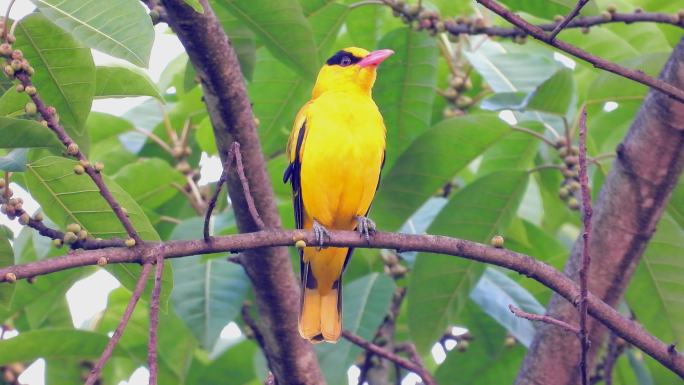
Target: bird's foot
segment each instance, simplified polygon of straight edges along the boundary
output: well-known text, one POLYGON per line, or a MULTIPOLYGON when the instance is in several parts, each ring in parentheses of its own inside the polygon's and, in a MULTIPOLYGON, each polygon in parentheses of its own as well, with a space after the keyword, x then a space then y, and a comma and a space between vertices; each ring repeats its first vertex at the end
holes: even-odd
POLYGON ((318 245, 318 250, 322 249, 324 244, 324 239, 327 238, 328 240, 331 238, 331 234, 325 227, 315 220, 313 220, 312 230, 313 230, 315 236, 316 242, 318 245))
POLYGON ((362 216, 356 216, 357 226, 356 230, 358 231, 359 235, 365 237, 366 241, 370 241, 370 235, 376 232, 376 224, 370 218, 362 216))

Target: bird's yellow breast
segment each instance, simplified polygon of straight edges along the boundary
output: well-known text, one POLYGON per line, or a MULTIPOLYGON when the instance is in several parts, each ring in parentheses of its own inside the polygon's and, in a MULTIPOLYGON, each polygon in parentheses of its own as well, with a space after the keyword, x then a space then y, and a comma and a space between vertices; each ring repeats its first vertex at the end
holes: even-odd
POLYGON ((315 219, 324 226, 331 229, 353 229, 356 223, 354 216, 365 216, 369 208, 378 184, 385 147, 385 129, 382 118, 377 107, 369 95, 360 93, 340 92, 327 92, 310 102, 306 116, 306 139, 301 155, 302 159, 301 182, 303 203, 307 219, 315 219))

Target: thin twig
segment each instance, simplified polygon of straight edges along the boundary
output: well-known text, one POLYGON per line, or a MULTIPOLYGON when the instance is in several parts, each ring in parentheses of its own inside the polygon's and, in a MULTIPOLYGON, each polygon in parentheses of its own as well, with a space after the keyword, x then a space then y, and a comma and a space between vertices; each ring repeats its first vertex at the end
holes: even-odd
POLYGON ((154 285, 151 298, 149 314, 149 329, 148 357, 149 379, 149 385, 157 385, 158 367, 157 351, 158 345, 158 336, 159 314, 161 287, 164 264, 164 257, 163 253, 158 253, 156 256, 156 267, 154 285))
POLYGON ((529 134, 541 140, 547 144, 555 148, 556 144, 552 141, 541 134, 527 128, 514 125, 512 125, 509 127, 513 130, 529 134))
POLYGON ((159 145, 162 149, 170 154, 173 154, 171 147, 158 136, 152 132, 138 127, 134 127, 135 131, 142 134, 159 145))
POLYGON ((587 161, 586 138, 587 133, 586 123, 587 113, 585 107, 581 112, 579 122, 579 174, 583 211, 583 227, 582 236, 583 240, 582 259, 582 264, 579 272, 580 288, 579 317, 580 316, 579 324, 580 332, 579 336, 581 344, 580 366, 583 385, 588 385, 588 379, 587 358, 589 347, 589 343, 587 329, 587 316, 588 278, 591 259, 589 251, 589 237, 592 228, 591 220, 593 212, 592 210, 587 169, 587 161))
POLYGON ((191 192, 194 199, 197 203, 197 206, 203 209, 204 204, 205 204, 201 194, 197 185, 195 181, 192 177, 191 175, 186 175, 186 180, 191 192))
POLYGON ((203 231, 203 236, 205 241, 208 242, 210 239, 210 222, 213 211, 217 203, 218 198, 221 192, 222 188, 226 181, 227 177, 228 170, 230 166, 230 162, 227 162, 223 170, 219 179, 216 184, 216 188, 214 193, 210 200, 206 211, 205 216, 203 231))
MULTIPOLYGON (((15 2, 15 0, 10 0, 5 13, 4 22, 4 27, 2 33, 2 40, 6 42, 8 42, 8 28, 10 19, 9 18, 12 7, 15 2)), ((16 20, 15 22, 12 24, 16 24, 16 20)))
POLYGON ((612 385, 613 383, 612 379, 614 366, 621 351, 620 350, 617 342, 618 338, 616 334, 611 332, 609 337, 607 350, 605 358, 603 364, 603 379, 605 385, 612 385))
POLYGON ((85 385, 93 385, 98 381, 101 371, 113 352, 114 349, 121 337, 145 288, 148 277, 151 271, 152 264, 148 263, 144 264, 134 290, 118 325, 104 350, 85 381, 85 385))
POLYGON ((509 309, 512 313, 518 317, 527 319, 533 321, 537 321, 546 323, 561 327, 563 329, 575 334, 579 334, 579 329, 563 321, 549 316, 530 313, 524 311, 516 307, 509 303, 509 309))
POLYGON ((380 357, 384 358, 397 364, 403 368, 415 373, 420 377, 425 385, 436 385, 436 383, 432 377, 428 370, 418 364, 399 356, 380 347, 346 330, 342 330, 342 336, 352 343, 380 357))
POLYGON ((166 110, 161 102, 157 103, 163 118, 163 125, 167 133, 169 139, 173 145, 177 145, 179 139, 175 131, 172 126, 169 116, 166 110))
POLYGON ((257 228, 261 230, 267 228, 260 217, 251 194, 249 184, 245 175, 240 148, 240 144, 237 142, 233 142, 230 149, 235 159, 238 176, 241 182, 245 198, 248 208, 253 220, 257 226, 257 228))
POLYGON ((4 175, 5 185, 4 191, 2 192, 6 202, 10 197, 10 191, 11 191, 10 187, 11 179, 11 175, 9 171, 5 171, 4 175))
POLYGON ((629 69, 612 62, 591 54, 579 48, 572 45, 556 39, 551 42, 543 29, 528 22, 516 14, 507 9, 494 0, 477 0, 477 2, 499 15, 534 38, 587 62, 596 67, 626 78, 630 79, 662 92, 680 102, 684 102, 684 91, 668 83, 650 76, 641 71, 629 69))
POLYGON ((180 146, 184 147, 188 146, 187 145, 188 136, 191 125, 191 119, 187 118, 185 121, 181 131, 181 135, 179 141, 180 146))
POLYGON ((555 40, 556 36, 579 14, 581 10, 590 0, 579 0, 575 6, 571 11, 553 30, 549 35, 549 40, 551 41, 555 40))

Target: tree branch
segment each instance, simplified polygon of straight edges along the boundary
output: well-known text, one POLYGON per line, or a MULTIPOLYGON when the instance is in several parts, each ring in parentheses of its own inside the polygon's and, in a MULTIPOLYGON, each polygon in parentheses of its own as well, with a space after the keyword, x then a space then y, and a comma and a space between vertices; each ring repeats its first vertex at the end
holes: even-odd
POLYGON ((150 263, 144 264, 134 290, 118 325, 100 357, 92 369, 85 382, 85 385, 93 385, 98 381, 101 371, 111 355, 115 347, 119 341, 145 288, 152 266, 150 263))
POLYGON ((425 385, 437 385, 428 370, 418 364, 399 356, 363 339, 347 330, 343 330, 342 335, 345 339, 369 352, 393 362, 397 364, 403 368, 415 373, 422 379, 425 385))
MULTIPOLYGON (((0 278, 9 273, 14 274, 17 280, 76 267, 96 264, 99 258, 106 257, 110 263, 153 263, 156 255, 172 258, 221 252, 238 252, 246 250, 263 250, 267 247, 292 246, 298 240, 303 240, 308 244, 316 244, 316 239, 312 231, 296 230, 267 230, 258 232, 216 237, 208 243, 200 239, 184 241, 169 241, 162 244, 146 243, 136 250, 127 248, 76 251, 68 255, 0 269, 0 278)), ((530 256, 469 241, 443 236, 378 232, 368 241, 353 231, 330 231, 332 237, 325 245, 339 247, 376 248, 436 253, 450 255, 499 266, 518 272, 545 285, 568 301, 575 301, 580 295, 579 287, 570 278, 546 264, 530 256)), ((637 323, 625 317, 593 294, 588 294, 588 313, 626 340, 642 350, 684 379, 684 356, 672 353, 669 346, 648 333, 637 323)), ((263 253, 258 255, 250 254, 255 263, 264 263, 268 257, 263 253)))
POLYGON ((580 364, 581 380, 583 385, 588 385, 589 378, 587 364, 587 359, 589 347, 589 342, 587 328, 587 305, 588 283, 589 270, 591 259, 589 248, 591 228, 592 211, 591 196, 589 190, 589 185, 587 167, 587 156, 586 139, 587 131, 586 122, 587 114, 585 106, 580 113, 579 124, 579 176, 581 188, 581 192, 583 215, 583 224, 582 237, 583 241, 582 258, 582 264, 579 273, 580 289, 579 312, 579 335, 581 347, 580 356, 580 364))
POLYGON ((654 89, 658 90, 680 102, 684 102, 684 90, 678 88, 664 81, 649 76, 641 71, 629 69, 612 62, 591 54, 577 47, 559 40, 552 39, 547 35, 543 29, 526 21, 516 14, 505 8, 497 2, 493 0, 478 0, 476 1, 497 14, 536 39, 563 51, 573 56, 589 63, 596 67, 626 78, 630 79, 654 89))
MULTIPOLYGON (((251 105, 247 96, 244 79, 235 52, 207 0, 199 0, 204 9, 203 13, 196 12, 182 0, 164 0, 163 5, 166 12, 166 20, 184 45, 202 86, 205 102, 211 119, 219 154, 225 165, 231 144, 238 141, 241 148, 245 179, 249 186, 252 200, 265 228, 280 228, 280 219, 258 137, 251 105)), ((300 292, 299 283, 293 272, 289 255, 285 247, 256 250, 249 250, 239 256, 240 262, 252 282, 266 349, 264 353, 277 382, 281 385, 295 384, 318 385, 325 383, 312 346, 298 335, 297 327, 300 292)), ((230 173, 227 180, 228 191, 234 210, 239 231, 244 233, 259 230, 259 225, 250 211, 239 174, 230 173)))
POLYGON ((149 385, 157 385, 158 365, 157 353, 158 345, 158 337, 159 315, 160 299, 162 279, 164 266, 164 257, 161 253, 156 255, 156 264, 154 284, 153 290, 151 296, 149 315, 149 332, 148 355, 149 381, 149 385))
POLYGON ((518 317, 534 321, 544 322, 545 323, 554 325, 559 327, 576 335, 579 335, 580 329, 563 321, 544 315, 529 313, 522 310, 516 307, 509 303, 509 309, 512 313, 518 317))
MULTIPOLYGON (((617 156, 594 204, 589 246, 590 255, 594 256, 588 276, 589 291, 609 305, 614 307, 618 304, 651 237, 684 168, 684 105, 655 90, 651 90, 645 99, 628 133, 616 150, 617 156)), ((517 379, 516 385, 527 385, 551 383, 558 385, 575 385, 580 383, 579 372, 574 364, 581 350, 580 343, 575 336, 562 333, 547 325, 539 325, 517 379)), ((675 48, 660 76, 661 80, 679 87, 684 86, 684 39, 675 48)), ((547 309, 547 315, 575 325, 579 322, 577 308, 562 297, 554 294, 547 309)), ((592 319, 587 324, 591 344, 588 356, 588 364, 590 368, 606 334, 606 329, 592 319)), ((565 268, 566 275, 576 281, 582 264, 583 239, 579 238, 575 244, 565 268)), ((589 314, 593 314, 590 303, 589 314)))

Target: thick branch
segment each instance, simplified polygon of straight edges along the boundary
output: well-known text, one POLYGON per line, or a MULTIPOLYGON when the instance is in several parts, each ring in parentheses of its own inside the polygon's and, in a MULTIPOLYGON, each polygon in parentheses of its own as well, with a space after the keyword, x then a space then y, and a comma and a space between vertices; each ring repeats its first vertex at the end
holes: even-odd
MULTIPOLYGON (((611 306, 616 306, 621 298, 668 202, 671 193, 684 167, 684 105, 659 92, 650 90, 628 133, 617 149, 617 157, 595 203, 590 236, 589 249, 592 259, 589 275, 589 291, 611 306)), ((545 325, 540 324, 517 380, 518 385, 550 383, 561 385, 577 385, 580 381, 575 363, 581 348, 575 336, 569 336, 545 325)), ((664 81, 679 87, 684 86, 684 39, 674 50, 660 77, 664 81)), ((576 308, 558 295, 554 295, 548 307, 547 315, 576 325, 579 321, 576 308)), ((588 326, 591 343, 587 362, 590 368, 606 334, 606 329, 589 319, 588 326)), ((576 242, 565 270, 566 274, 576 281, 582 263, 583 243, 581 238, 576 242)))
MULTIPOLYGON (((241 147, 244 174, 248 183, 255 208, 266 228, 280 228, 280 220, 256 129, 254 118, 237 57, 216 16, 206 0, 199 0, 205 9, 203 13, 196 12, 182 0, 163 0, 167 21, 185 47, 202 85, 204 97, 213 127, 219 153, 225 165, 230 145, 237 141, 241 147)), ((311 345, 300 337, 297 331, 298 310, 300 303, 299 281, 294 276, 288 252, 285 248, 248 250, 240 256, 241 263, 254 285, 255 301, 260 317, 266 349, 264 353, 279 385, 295 384, 318 385, 326 383, 317 364, 317 359, 311 345)), ((239 232, 255 231, 259 228, 248 208, 248 204, 239 176, 230 172, 227 183, 229 195, 234 208, 239 232)))
POLYGON ((560 40, 552 39, 546 34, 544 30, 526 21, 516 14, 505 8, 497 2, 493 0, 478 0, 476 1, 489 9, 536 39, 546 43, 569 54, 587 62, 598 68, 614 73, 618 75, 635 81, 660 91, 669 96, 681 102, 684 102, 684 90, 666 82, 649 76, 641 71, 629 69, 612 62, 591 54, 579 48, 560 40))
MULTIPOLYGON (((138 263, 153 262, 158 254, 167 258, 174 258, 192 255, 222 252, 237 252, 254 249, 263 251, 265 247, 292 246, 298 240, 303 240, 308 244, 316 244, 313 231, 293 230, 267 230, 258 232, 216 237, 208 243, 201 240, 171 241, 160 244, 146 244, 135 250, 124 248, 78 251, 69 255, 0 269, 0 278, 12 273, 18 280, 76 267, 96 264, 99 258, 106 256, 110 263, 138 263)), ((500 249, 469 241, 442 236, 377 232, 368 242, 354 231, 331 231, 331 239, 325 245, 338 247, 379 248, 436 253, 455 256, 499 266, 518 272, 543 284, 569 301, 576 301, 580 293, 578 285, 565 275, 552 267, 532 257, 504 249, 500 249)), ((589 313, 624 339, 641 349, 684 379, 684 356, 671 352, 669 346, 648 333, 637 323, 621 315, 617 311, 594 295, 590 294, 587 301, 589 313)), ((252 254, 253 263, 264 263, 268 254, 263 253, 256 255, 252 254)), ((571 302, 570 307, 575 311, 571 302)))

